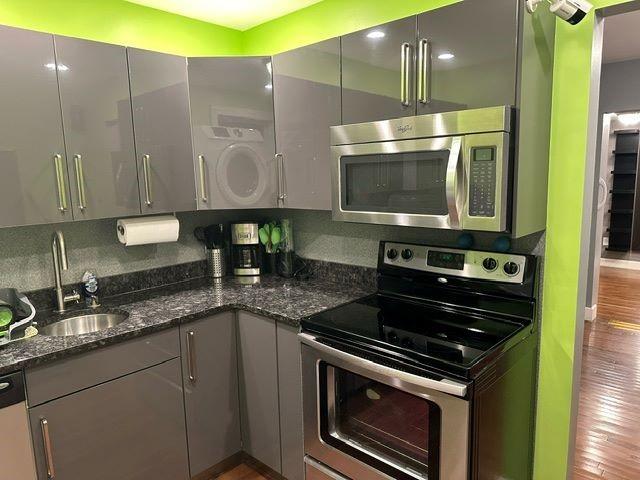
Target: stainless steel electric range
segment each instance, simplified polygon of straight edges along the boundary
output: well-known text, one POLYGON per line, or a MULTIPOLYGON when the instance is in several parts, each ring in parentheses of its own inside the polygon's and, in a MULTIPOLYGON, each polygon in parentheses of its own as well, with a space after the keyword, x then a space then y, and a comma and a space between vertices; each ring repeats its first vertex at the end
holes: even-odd
POLYGON ((306 480, 414 480, 527 480, 531 478, 537 345, 536 311, 536 257, 530 256, 381 242, 378 261, 378 293, 308 318, 301 323, 306 480))

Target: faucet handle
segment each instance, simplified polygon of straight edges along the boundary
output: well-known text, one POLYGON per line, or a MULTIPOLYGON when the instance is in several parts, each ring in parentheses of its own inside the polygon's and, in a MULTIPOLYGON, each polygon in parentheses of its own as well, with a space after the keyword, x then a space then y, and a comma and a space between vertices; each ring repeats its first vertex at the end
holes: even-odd
POLYGON ((71 293, 65 295, 64 297, 64 301, 65 303, 72 302, 79 303, 81 299, 81 297, 79 293, 75 289, 71 291, 71 293))
POLYGON ((97 295, 90 295, 88 298, 88 304, 89 308, 95 309, 101 306, 98 299, 97 295))

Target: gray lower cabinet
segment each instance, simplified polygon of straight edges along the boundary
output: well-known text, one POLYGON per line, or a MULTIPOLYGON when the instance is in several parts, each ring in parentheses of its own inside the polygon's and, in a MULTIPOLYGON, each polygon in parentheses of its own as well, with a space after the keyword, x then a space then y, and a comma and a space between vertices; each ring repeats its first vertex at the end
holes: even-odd
POLYGON ((304 469, 303 420, 302 387, 301 352, 300 343, 297 336, 299 329, 278 322, 277 326, 278 380, 282 461, 282 475, 289 480, 305 480, 304 469))
POLYGON ((426 67, 425 93, 418 92, 417 114, 424 114, 501 105, 516 105, 518 14, 518 5, 524 3, 512 0, 466 0, 461 2, 426 12, 418 15, 418 49, 422 45, 428 47, 426 51, 430 54, 430 61, 426 67))
POLYGON ((198 209, 209 209, 272 208, 276 206, 276 175, 273 101, 270 57, 189 58, 188 63, 194 157, 198 191, 198 209))
POLYGON ((415 71, 414 65, 416 30, 416 17, 413 16, 342 36, 342 120, 344 124, 360 123, 414 115, 415 111, 414 79, 415 71), (407 73, 404 77, 403 70, 407 73))
POLYGON ((146 369, 31 408, 29 412, 39 479, 84 480, 176 480, 189 478, 184 418, 180 360, 176 358, 146 369))
POLYGON ((191 475, 195 476, 242 450, 241 439, 238 388, 238 372, 236 340, 237 329, 235 312, 226 312, 181 326, 182 363, 189 458, 191 475))
POLYGON ((276 329, 276 322, 268 318, 241 311, 238 315, 238 340, 241 423, 243 446, 245 452, 277 472, 282 472, 281 453, 278 386, 278 367, 276 329))
POLYGON ((0 211, 0 227, 61 222, 72 219, 71 205, 60 110, 53 39, 52 35, 8 27, 0 26, 0 62, 2 66, 0 96, 0 211))
POLYGON ((55 36, 56 54, 65 139, 71 182, 74 219, 93 219, 140 214, 140 202, 133 133, 126 51, 125 47, 59 36, 55 36))
POLYGON ((190 126, 189 97, 186 58, 157 52, 128 48, 129 75, 133 110, 133 118, 138 168, 139 188, 143 214, 196 210, 195 183, 192 156, 192 144, 190 126))
POLYGON ((340 57, 340 38, 335 38, 273 56, 274 101, 276 128, 276 147, 282 173, 282 195, 280 207, 319 210, 331 210, 330 139, 329 127, 341 124, 340 57))

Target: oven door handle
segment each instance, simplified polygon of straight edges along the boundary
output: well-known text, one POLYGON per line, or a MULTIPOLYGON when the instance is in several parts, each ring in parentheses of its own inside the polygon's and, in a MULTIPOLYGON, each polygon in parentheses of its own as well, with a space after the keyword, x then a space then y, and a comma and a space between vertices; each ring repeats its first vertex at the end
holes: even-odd
POLYGON ((416 375, 388 367, 366 359, 350 354, 329 346, 317 341, 315 336, 304 333, 299 333, 298 336, 301 342, 319 351, 333 356, 345 362, 361 368, 365 368, 390 377, 399 379, 408 383, 428 389, 463 398, 467 393, 467 385, 447 379, 437 380, 416 375))
POLYGON ((446 172, 446 198, 448 210, 450 227, 454 229, 461 229, 460 221, 459 192, 459 167, 461 159, 462 145, 462 137, 453 137, 446 172))

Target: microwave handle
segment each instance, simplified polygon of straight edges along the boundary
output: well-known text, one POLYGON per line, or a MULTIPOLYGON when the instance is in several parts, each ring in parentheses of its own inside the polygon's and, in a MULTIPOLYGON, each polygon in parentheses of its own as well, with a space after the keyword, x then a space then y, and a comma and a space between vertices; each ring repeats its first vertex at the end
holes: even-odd
POLYGON ((417 386, 455 396, 460 397, 465 397, 467 392, 467 385, 447 379, 440 380, 424 377, 399 370, 347 353, 317 341, 315 336, 304 333, 299 333, 298 337, 302 343, 308 345, 316 350, 333 356, 345 362, 358 367, 370 369, 383 374, 391 378, 395 378, 417 386))
POLYGON ((459 165, 461 160, 462 144, 462 137, 453 137, 447 166, 446 177, 446 198, 450 223, 450 227, 456 229, 460 229, 460 218, 461 218, 458 200, 458 177, 459 165))

